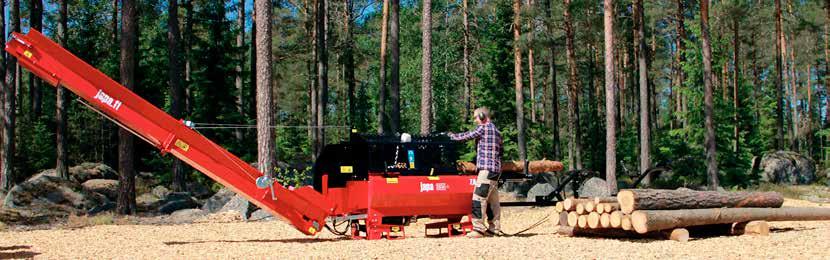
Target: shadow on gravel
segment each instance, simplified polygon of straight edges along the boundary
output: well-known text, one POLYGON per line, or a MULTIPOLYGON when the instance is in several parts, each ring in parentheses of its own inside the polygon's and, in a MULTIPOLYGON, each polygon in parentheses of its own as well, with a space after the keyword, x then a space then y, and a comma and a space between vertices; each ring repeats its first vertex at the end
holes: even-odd
POLYGON ((0 259, 21 258, 33 258, 33 257, 41 254, 41 253, 29 251, 25 249, 31 249, 31 246, 25 245, 20 245, 17 246, 0 247, 0 259), (19 249, 21 251, 15 251, 19 249))
POLYGON ((813 227, 802 227, 796 228, 788 227, 786 228, 770 228, 770 233, 781 233, 795 231, 801 231, 814 230, 817 228, 813 227))
POLYGON ((171 241, 163 242, 163 244, 171 246, 180 245, 196 244, 213 243, 310 243, 327 242, 331 242, 345 240, 351 240, 348 238, 332 238, 328 239, 308 238, 294 238, 292 239, 264 239, 242 240, 220 240, 198 241, 171 241))

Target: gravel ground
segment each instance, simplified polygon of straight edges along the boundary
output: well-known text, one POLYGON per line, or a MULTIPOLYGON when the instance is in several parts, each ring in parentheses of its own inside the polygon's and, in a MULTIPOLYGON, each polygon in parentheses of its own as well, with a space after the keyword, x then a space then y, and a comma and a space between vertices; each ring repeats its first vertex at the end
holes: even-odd
MULTIPOLYGON (((695 239, 685 243, 670 241, 569 238, 555 235, 553 226, 547 223, 516 237, 470 239, 464 238, 424 238, 423 225, 426 221, 421 221, 407 229, 407 238, 403 240, 386 240, 372 241, 341 239, 327 232, 315 237, 306 237, 282 221, 266 222, 204 223, 177 225, 105 225, 74 229, 60 229, 0 232, 0 258, 92 258, 165 259, 240 258, 250 259, 273 258, 426 258, 430 259, 467 258, 601 258, 606 259, 671 258, 764 259, 774 258, 805 259, 830 259, 830 252, 825 245, 830 239, 830 221, 814 222, 771 222, 773 230, 769 237, 742 236, 695 239)), ((529 226, 553 211, 552 207, 544 208, 506 208, 503 218, 505 232, 514 232, 529 226)), ((784 206, 809 206, 830 207, 805 201, 787 200, 784 206)))

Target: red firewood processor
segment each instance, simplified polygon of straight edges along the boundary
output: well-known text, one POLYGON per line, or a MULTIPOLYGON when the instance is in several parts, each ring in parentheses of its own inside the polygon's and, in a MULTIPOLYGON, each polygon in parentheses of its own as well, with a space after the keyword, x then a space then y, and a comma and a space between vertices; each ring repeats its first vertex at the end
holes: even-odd
MULTIPOLYGON (((262 208, 290 223, 299 231, 308 235, 315 235, 325 227, 334 233, 364 239, 405 238, 404 228, 414 218, 442 219, 425 227, 446 235, 463 234, 471 229, 470 222, 461 220, 471 212, 470 200, 476 176, 467 162, 457 166, 458 155, 455 143, 444 137, 433 136, 413 137, 403 141, 397 136, 372 136, 353 133, 349 141, 326 146, 314 166, 313 186, 287 188, 276 182, 272 176, 264 174, 197 132, 188 121, 177 120, 66 50, 34 29, 25 34, 13 33, 5 48, 24 67, 53 86, 63 86, 87 102, 90 107, 147 142, 160 149, 163 154, 171 154, 262 208), (345 224, 342 232, 337 229, 345 224)), ((505 162, 504 179, 536 178, 534 173, 561 171, 563 164, 553 161, 505 162)), ((561 186, 551 195, 536 198, 536 203, 550 205, 553 200, 561 200, 561 186)))

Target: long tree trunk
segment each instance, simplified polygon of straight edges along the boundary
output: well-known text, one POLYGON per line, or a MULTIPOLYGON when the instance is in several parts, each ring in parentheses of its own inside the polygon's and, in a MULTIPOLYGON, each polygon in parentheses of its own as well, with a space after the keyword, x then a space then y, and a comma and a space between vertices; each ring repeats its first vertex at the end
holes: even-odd
POLYGON ((470 33, 468 17, 468 0, 462 0, 462 10, 463 36, 463 61, 464 83, 464 108, 465 108, 463 117, 465 122, 469 121, 472 110, 472 100, 471 79, 470 56, 469 43, 470 33))
MULTIPOLYGON (((637 23, 637 40, 639 73, 640 125, 640 165, 638 174, 642 174, 651 166, 650 151, 650 101, 649 96, 650 94, 648 80, 648 69, 647 64, 648 48, 646 48, 645 31, 645 20, 642 0, 635 0, 635 12, 638 13, 638 18, 635 22, 637 23)), ((650 182, 650 176, 646 176, 642 181, 647 186, 650 182)))
POLYGON ((513 34, 514 70, 515 103, 516 107, 516 120, 518 135, 518 143, 520 160, 526 160, 525 134, 524 117, 523 110, 524 104, 522 80, 522 58, 520 46, 521 34, 521 0, 513 0, 513 8, 514 16, 512 28, 513 34))
MULTIPOLYGON (((193 44, 193 5, 192 0, 187 0, 184 2, 185 12, 185 23, 183 40, 184 42, 184 70, 185 86, 184 109, 185 113, 190 113, 191 107, 189 100, 189 92, 188 90, 191 83, 191 48, 193 44)), ((253 65, 251 70, 252 80, 252 84, 255 82, 253 77, 255 74, 253 65)), ((253 64, 254 56, 253 49, 255 44, 251 43, 252 51, 251 55, 253 64)), ((255 30, 251 30, 253 35, 255 30)), ((255 13, 251 15, 255 17, 255 13)), ((251 28, 255 28, 253 24, 251 28)))
POLYGON ((675 100, 675 107, 676 111, 674 121, 675 119, 681 128, 686 127, 686 115, 683 113, 686 112, 683 91, 683 87, 685 80, 685 73, 683 69, 683 65, 685 62, 685 46, 686 34, 684 21, 685 19, 685 5, 684 0, 676 0, 677 9, 675 15, 677 35, 676 42, 676 46, 677 50, 676 53, 675 78, 676 76, 674 91, 676 93, 675 100))
MULTIPOLYGON (((234 82, 237 92, 237 112, 241 118, 245 118, 243 109, 244 105, 243 76, 243 66, 245 63, 244 53, 245 51, 244 46, 245 24, 245 0, 239 0, 237 7, 237 25, 238 31, 236 37, 237 59, 235 67, 235 77, 234 82)), ((241 142, 243 138, 243 134, 241 129, 234 130, 234 134, 238 142, 241 142)))
MULTIPOLYGON (((16 60, 10 55, 0 55, 0 78, 4 80, 0 84, 0 89, 3 95, 0 99, 2 102, 2 136, 0 136, 0 140, 2 140, 2 150, 0 150, 0 192, 6 192, 14 186, 15 177, 14 166, 15 138, 14 134, 15 130, 15 116, 16 90, 14 84, 14 71, 16 60)), ((0 3, 0 32, 5 32, 5 5, 0 3)), ((10 19, 12 24, 9 34, 15 29, 15 17, 17 13, 13 4, 11 12, 12 18, 10 19)), ((0 45, 5 46, 5 41, 7 34, 0 38, 0 45)))
POLYGON ((398 133, 400 129, 400 50, 399 35, 400 29, 400 9, 399 11, 400 0, 390 0, 389 21, 389 37, 390 59, 389 92, 390 112, 389 110, 390 127, 391 133, 398 133))
MULTIPOLYGON (((40 80, 36 77, 30 74, 29 80, 30 102, 33 119, 37 119, 42 113, 42 91, 40 85, 40 80)), ((29 0, 30 16, 29 23, 31 28, 42 32, 43 5, 42 0, 29 0)))
POLYGON ((740 51, 740 30, 739 17, 736 15, 733 19, 733 64, 734 68, 733 85, 733 106, 734 110, 733 117, 734 122, 733 135, 734 142, 733 151, 736 155, 740 155, 740 131, 741 125, 739 119, 739 111, 741 104, 739 92, 742 74, 741 74, 740 51))
MULTIPOLYGON (((118 28, 118 10, 119 12, 118 5, 119 1, 117 0, 112 0, 111 21, 110 27, 111 31, 111 38, 113 45, 117 45, 118 43, 118 37, 119 33, 118 28)), ((16 1, 20 1, 18 0, 13 0, 16 1)))
MULTIPOLYGON (((553 159, 561 159, 561 151, 559 127, 559 97, 556 73, 556 44, 551 38, 549 45, 549 65, 550 83, 549 83, 551 106, 551 122, 553 138, 553 159)), ((551 7, 553 0, 547 0, 546 13, 550 22, 547 25, 548 34, 552 39, 554 36, 554 31, 553 16, 551 11, 551 7)))
MULTIPOLYGON (((825 82, 825 93, 830 93, 830 0, 824 0, 825 7, 824 34, 825 45, 824 47, 825 61, 825 74, 824 78, 825 82)), ((830 116, 825 116, 824 128, 830 128, 830 116)), ((826 98, 825 103, 825 111, 830 112, 830 98, 826 98)))
MULTIPOLYGON (((184 116, 183 111, 184 89, 181 80, 182 72, 180 64, 181 59, 179 46, 180 38, 178 18, 178 0, 168 0, 168 31, 167 35, 168 41, 168 78, 170 87, 171 99, 171 105, 170 109, 171 115, 175 118, 181 118, 184 116)), ((183 162, 174 158, 172 169, 172 186, 173 190, 178 192, 186 190, 186 184, 183 162)), ((237 75, 238 85, 241 90, 241 75, 237 75)), ((241 66, 237 66, 239 72, 241 72, 241 66)), ((239 44, 240 37, 236 39, 239 44)), ((244 8, 242 15, 244 18, 244 8)))
MULTIPOLYGON (((800 151, 799 141, 800 131, 798 124, 799 123, 798 110, 799 107, 798 102, 798 93, 797 91, 798 87, 797 76, 795 72, 796 68, 795 52, 791 45, 789 50, 790 58, 790 64, 786 66, 789 72, 790 89, 792 94, 790 103, 791 111, 792 130, 791 147, 791 151, 800 151)), ((786 48, 786 37, 785 39, 783 47, 786 48)))
POLYGON ((353 21, 352 12, 352 0, 345 0, 344 15, 344 25, 345 43, 343 56, 344 68, 344 80, 348 87, 348 97, 349 121, 352 128, 354 128, 356 115, 356 103, 355 89, 356 85, 355 74, 354 47, 352 28, 352 19, 353 21))
POLYGON ((379 77, 378 116, 378 133, 383 134, 387 133, 386 122, 387 116, 386 107, 387 89, 385 79, 386 81, 386 58, 387 36, 388 23, 389 5, 389 0, 383 0, 382 15, 381 27, 380 52, 379 77))
MULTIPOLYGON (((536 89, 534 67, 533 37, 535 25, 533 24, 535 23, 534 19, 528 19, 528 25, 530 29, 527 35, 528 43, 528 51, 527 55, 528 63, 528 72, 530 96, 529 98, 531 113, 531 122, 535 124, 537 120, 536 115, 536 108, 537 104, 536 99, 536 89)), ((528 8, 533 9, 534 1, 532 0, 528 0, 528 8)))
POLYGON ((273 87, 272 74, 272 25, 271 21, 272 17, 272 5, 270 0, 255 0, 256 20, 256 36, 255 40, 256 48, 256 70, 257 78, 256 85, 257 137, 258 165, 259 169, 263 174, 272 175, 276 166, 276 156, 274 128, 271 127, 274 121, 274 114, 272 113, 274 105, 272 91, 273 87))
MULTIPOLYGON (((121 59, 120 70, 121 84, 131 90, 135 88, 136 82, 136 68, 138 64, 138 59, 136 55, 138 47, 138 7, 135 1, 126 0, 122 1, 121 40, 120 44, 121 52, 121 59)), ((119 190, 117 202, 117 212, 121 214, 133 214, 136 212, 134 155, 134 138, 131 132, 124 129, 119 129, 119 170, 120 174, 119 183, 119 190)))
MULTIPOLYGON (((69 180, 67 145, 67 115, 66 115, 68 103, 67 98, 69 93, 62 86, 58 85, 56 91, 56 112, 55 116, 56 124, 56 172, 61 179, 69 180)), ((58 43, 66 47, 68 42, 67 41, 67 0, 59 0, 59 10, 57 34, 58 43)))
POLYGON ((775 0, 776 24, 776 41, 775 66, 776 74, 775 78, 776 92, 776 149, 781 150, 784 148, 784 134, 783 101, 783 83, 782 54, 782 47, 783 37, 782 28, 781 5, 780 0, 775 0))
POLYGON ((422 43, 421 89, 420 126, 420 135, 426 135, 431 132, 432 124, 432 76, 431 65, 432 61, 431 56, 431 18, 431 0, 423 0, 421 21, 422 43))
POLYGON ((582 169, 581 150, 582 150, 581 141, 579 137, 580 126, 579 121, 579 84, 577 76, 577 72, 574 41, 574 33, 573 22, 570 10, 571 0, 564 0, 564 24, 566 39, 566 55, 568 67, 568 115, 569 137, 569 146, 570 150, 568 155, 569 169, 582 169))
POLYGON ((714 113, 712 77, 712 60, 710 39, 709 30, 709 15, 708 11, 709 5, 709 1, 701 1, 700 5, 701 19, 701 29, 703 37, 702 48, 703 53, 704 75, 704 100, 705 132, 705 146, 707 161, 707 172, 709 188, 713 191, 719 187, 718 174, 718 168, 716 154, 716 146, 714 122, 714 113))
POLYGON ((617 189, 616 172, 616 143, 617 123, 616 112, 617 102, 616 97, 617 89, 614 78, 615 69, 614 56, 615 58, 614 33, 613 27, 614 25, 614 12, 613 0, 604 0, 604 38, 605 76, 605 94, 606 116, 606 149, 605 153, 606 157, 606 180, 608 187, 612 194, 616 193, 617 189))
MULTIPOLYGON (((10 13, 11 17, 10 18, 11 30, 15 32, 21 32, 20 2, 20 0, 12 0, 11 8, 10 13)), ((21 90, 21 75, 22 71, 18 63, 14 62, 14 71, 10 73, 12 73, 14 89, 17 96, 16 105, 21 107, 23 103, 22 97, 23 97, 21 90)), ((16 59, 10 56, 9 61, 16 61, 16 59)), ((19 107, 14 108, 16 111, 20 109, 19 107)), ((114 45, 118 45, 115 42, 114 45)))
POLYGON ((317 70, 317 76, 318 92, 316 106, 317 104, 316 137, 315 142, 317 155, 322 152, 325 142, 325 122, 328 92, 328 67, 327 34, 326 26, 328 22, 327 15, 326 0, 317 0, 316 21, 317 70))

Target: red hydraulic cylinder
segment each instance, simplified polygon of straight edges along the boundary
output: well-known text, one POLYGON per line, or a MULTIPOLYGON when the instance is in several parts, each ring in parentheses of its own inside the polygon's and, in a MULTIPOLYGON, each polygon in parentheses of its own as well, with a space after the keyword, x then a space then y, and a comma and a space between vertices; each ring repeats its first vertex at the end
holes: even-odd
POLYGON ((273 184, 273 199, 270 188, 260 190, 256 185, 255 181, 262 173, 226 150, 142 98, 75 56, 37 31, 33 29, 26 35, 14 33, 4 49, 18 59, 20 64, 53 86, 62 85, 123 127, 158 148, 164 153, 170 153, 220 183, 236 192, 267 211, 288 221, 300 231, 308 235, 317 234, 325 223, 325 219, 334 212, 334 205, 310 187, 303 187, 296 190, 290 190, 277 183, 273 184))

